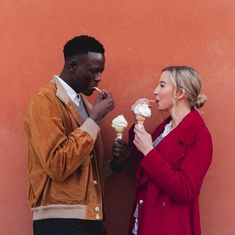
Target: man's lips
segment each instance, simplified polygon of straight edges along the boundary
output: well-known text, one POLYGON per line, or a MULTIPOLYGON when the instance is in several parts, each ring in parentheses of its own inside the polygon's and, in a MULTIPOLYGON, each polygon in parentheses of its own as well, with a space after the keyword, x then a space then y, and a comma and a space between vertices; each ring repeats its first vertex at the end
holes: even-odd
POLYGON ((97 89, 93 88, 97 86, 91 86, 93 87, 89 87, 88 90, 91 91, 95 91, 97 89))

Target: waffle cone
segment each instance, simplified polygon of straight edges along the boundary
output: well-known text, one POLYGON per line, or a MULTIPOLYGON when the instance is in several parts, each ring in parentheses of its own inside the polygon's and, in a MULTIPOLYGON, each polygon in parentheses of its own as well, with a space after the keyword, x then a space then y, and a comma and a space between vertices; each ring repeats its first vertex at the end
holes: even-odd
POLYGON ((116 138, 121 139, 122 139, 124 130, 124 127, 116 127, 115 130, 116 134, 116 138))
POLYGON ((144 124, 145 119, 147 118, 141 115, 137 114, 135 117, 136 121, 136 123, 143 126, 144 124))

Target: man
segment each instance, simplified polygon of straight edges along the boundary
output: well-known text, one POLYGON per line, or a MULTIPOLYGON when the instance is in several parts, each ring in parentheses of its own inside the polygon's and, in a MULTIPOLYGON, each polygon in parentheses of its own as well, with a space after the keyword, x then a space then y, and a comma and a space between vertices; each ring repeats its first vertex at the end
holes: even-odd
MULTIPOLYGON (((114 108, 114 102, 111 94, 104 91, 98 95, 93 107, 88 102, 85 97, 91 95, 100 82, 105 63, 104 48, 102 44, 93 37, 83 35, 73 38, 64 45, 64 67, 59 77, 55 75, 53 80, 35 94, 32 98, 26 114, 25 125, 28 148, 28 177, 29 181, 28 198, 33 211, 33 227, 35 235, 106 235, 101 223, 104 218, 103 197, 103 152, 98 123, 114 108)), ((117 157, 110 162, 111 170, 120 172, 120 165, 117 157)))

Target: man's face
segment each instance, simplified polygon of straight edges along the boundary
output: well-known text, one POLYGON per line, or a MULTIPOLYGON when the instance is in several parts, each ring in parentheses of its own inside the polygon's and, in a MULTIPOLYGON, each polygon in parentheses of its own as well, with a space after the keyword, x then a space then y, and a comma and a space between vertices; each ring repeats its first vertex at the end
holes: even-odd
POLYGON ((93 87, 97 87, 99 82, 101 81, 101 75, 104 69, 105 59, 104 55, 100 53, 90 52, 87 54, 81 55, 74 58, 77 64, 76 67, 73 78, 71 80, 71 87, 78 93, 82 93, 88 96, 90 96, 93 92, 94 91, 93 87))

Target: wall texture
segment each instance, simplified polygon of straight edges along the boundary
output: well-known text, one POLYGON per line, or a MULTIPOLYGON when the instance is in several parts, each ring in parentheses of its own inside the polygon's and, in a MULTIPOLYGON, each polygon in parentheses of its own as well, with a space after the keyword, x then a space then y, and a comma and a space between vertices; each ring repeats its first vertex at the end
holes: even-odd
MULTIPOLYGON (((0 166, 0 234, 9 235, 31 235, 31 213, 26 201, 27 189, 27 177, 26 172, 27 164, 25 140, 23 125, 24 114, 31 95, 43 84, 52 78, 53 74, 59 74, 63 64, 62 49, 65 41, 78 34, 89 34, 94 36, 104 43, 106 50, 106 67, 100 87, 112 92, 116 102, 116 109, 102 122, 107 159, 110 154, 110 149, 114 139, 114 134, 110 124, 111 120, 118 114, 124 113, 130 124, 134 121, 129 107, 137 98, 144 97, 151 98, 161 69, 166 65, 177 64, 191 65, 201 73, 203 80, 203 91, 208 97, 208 102, 204 110, 203 116, 211 131, 214 143, 214 160, 203 186, 201 194, 201 215, 203 234, 208 235, 235 235, 235 200, 235 147, 232 133, 235 129, 234 91, 235 85, 235 2, 231 0, 144 0, 140 1, 130 0, 94 0, 90 1, 60 0, 0 0, 0 65, 1 71, 0 92, 1 96, 0 103, 0 166)), ((107 221, 106 225, 110 235, 125 235, 127 231, 131 205, 135 186, 134 181, 125 174, 108 179, 106 186, 107 221)), ((150 132, 159 120, 159 114, 155 110, 153 117, 147 121, 147 128, 150 132)))

